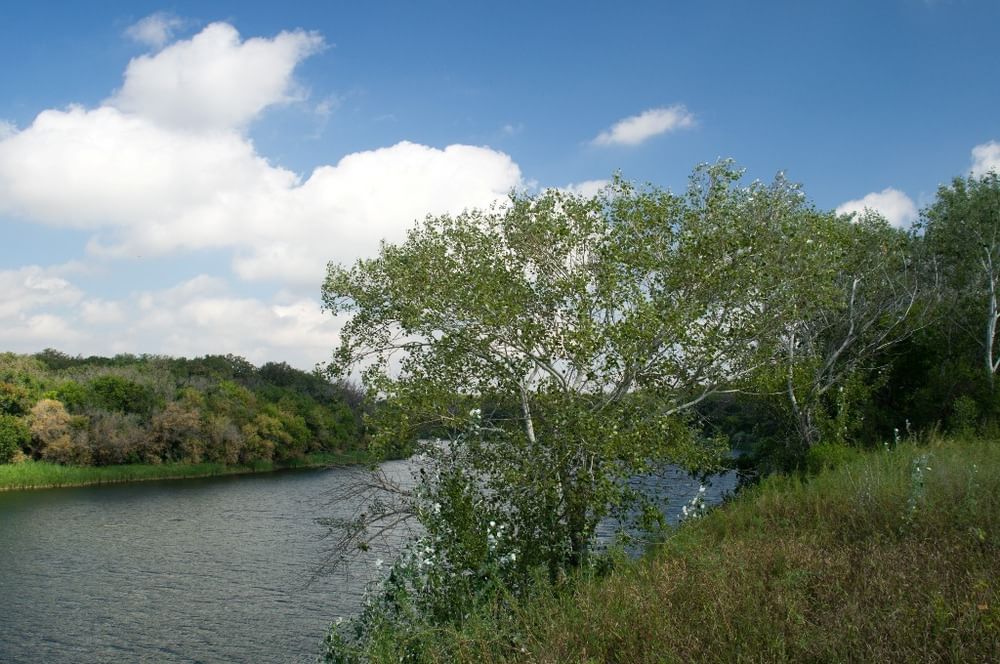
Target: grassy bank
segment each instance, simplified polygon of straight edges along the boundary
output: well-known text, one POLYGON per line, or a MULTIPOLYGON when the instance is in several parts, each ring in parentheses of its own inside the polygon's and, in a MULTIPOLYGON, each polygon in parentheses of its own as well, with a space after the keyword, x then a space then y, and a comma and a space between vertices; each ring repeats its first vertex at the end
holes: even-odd
POLYGON ((106 466, 71 466, 38 461, 28 461, 18 464, 0 464, 0 491, 9 490, 79 486, 154 480, 179 479, 268 472, 292 468, 304 468, 363 463, 369 459, 365 451, 350 451, 341 453, 317 453, 283 463, 267 462, 262 461, 247 465, 229 465, 218 463, 189 464, 185 463, 137 464, 106 466))
POLYGON ((422 661, 650 662, 903 662, 983 662, 1000 660, 1000 441, 937 441, 873 453, 809 479, 776 476, 700 520, 681 527, 667 543, 643 560, 621 564, 610 576, 584 581, 569 591, 542 590, 533 602, 496 611, 506 619, 470 617, 459 630, 426 630, 407 643, 382 640, 379 659, 396 661, 405 649, 422 661))

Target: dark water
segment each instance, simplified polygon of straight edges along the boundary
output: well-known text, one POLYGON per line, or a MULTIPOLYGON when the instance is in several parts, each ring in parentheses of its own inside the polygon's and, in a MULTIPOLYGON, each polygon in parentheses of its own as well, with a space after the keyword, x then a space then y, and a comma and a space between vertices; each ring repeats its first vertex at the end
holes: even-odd
POLYGON ((331 545, 313 519, 336 512, 326 493, 357 470, 332 469, 172 482, 151 482, 127 485, 0 493, 0 662, 313 662, 326 628, 334 618, 354 612, 371 572, 362 561, 351 571, 309 580, 331 545))
MULTIPOLYGON (((355 612, 373 568, 375 553, 343 572, 310 579, 330 547, 315 519, 350 510, 348 505, 331 505, 329 491, 348 481, 356 469, 332 469, 208 479, 0 493, 0 662, 5 664, 47 662, 314 662, 324 632, 333 619, 355 612)), ((667 469, 656 477, 638 480, 647 489, 670 497, 669 515, 675 515, 699 486, 678 469, 667 469)), ((706 495, 711 503, 735 485, 734 476, 717 477, 706 495)))

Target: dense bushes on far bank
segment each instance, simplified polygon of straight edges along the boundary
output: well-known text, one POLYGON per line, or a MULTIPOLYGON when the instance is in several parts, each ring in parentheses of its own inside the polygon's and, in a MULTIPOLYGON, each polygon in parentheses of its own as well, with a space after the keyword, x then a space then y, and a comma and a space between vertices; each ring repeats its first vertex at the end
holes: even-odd
POLYGON ((31 459, 66 465, 115 466, 125 464, 194 464, 251 465, 260 463, 286 465, 310 454, 340 452, 360 448, 361 399, 349 385, 332 383, 321 376, 300 371, 285 364, 268 363, 259 368, 236 356, 214 356, 192 359, 126 355, 80 358, 49 350, 33 355, 0 354, 0 464, 31 459))

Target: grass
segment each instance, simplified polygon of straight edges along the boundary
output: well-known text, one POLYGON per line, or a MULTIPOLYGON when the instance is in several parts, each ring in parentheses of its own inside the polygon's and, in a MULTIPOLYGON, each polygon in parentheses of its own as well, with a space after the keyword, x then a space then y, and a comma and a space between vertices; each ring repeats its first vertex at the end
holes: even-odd
POLYGON ((397 659, 405 648, 423 661, 642 662, 1000 662, 1000 441, 935 440, 868 454, 811 478, 773 477, 698 521, 681 526, 665 544, 642 560, 621 564, 608 577, 585 579, 563 590, 545 589, 533 600, 484 616, 471 616, 462 627, 427 630, 416 643, 385 644, 384 655, 397 659))
POLYGON ((363 449, 338 453, 330 452, 309 454, 300 459, 294 459, 281 463, 263 461, 245 465, 229 465, 218 463, 190 463, 134 464, 96 467, 92 466, 69 466, 40 461, 27 461, 17 464, 0 464, 0 491, 8 490, 65 487, 154 480, 178 479, 267 472, 292 468, 305 468, 364 463, 369 459, 363 449))

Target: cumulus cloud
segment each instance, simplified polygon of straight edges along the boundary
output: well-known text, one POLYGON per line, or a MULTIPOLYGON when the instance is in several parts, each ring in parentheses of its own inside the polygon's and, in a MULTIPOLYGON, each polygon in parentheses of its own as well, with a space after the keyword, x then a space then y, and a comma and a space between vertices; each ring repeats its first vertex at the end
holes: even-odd
POLYGON ((182 251, 219 250, 229 252, 236 277, 277 284, 282 296, 249 296, 246 286, 235 295, 225 277, 203 275, 163 290, 138 293, 116 300, 85 292, 68 281, 68 271, 36 267, 0 272, 0 346, 30 352, 49 344, 71 352, 239 353, 256 362, 283 359, 305 368, 327 357, 339 327, 314 298, 328 261, 349 262, 377 251, 380 240, 399 241, 416 218, 488 205, 524 184, 519 167, 507 154, 485 147, 452 145, 441 148, 406 142, 351 154, 302 175, 281 167, 259 154, 247 134, 248 125, 265 109, 301 95, 293 77, 296 64, 323 46, 317 34, 294 30, 273 37, 242 40, 232 26, 220 23, 129 63, 122 87, 100 106, 44 110, 26 128, 0 127, 0 213, 32 222, 89 233, 88 252, 101 258, 104 269, 126 275, 130 265, 114 259, 134 255, 168 255, 182 251))
POLYGON ((343 321, 332 318, 316 299, 285 294, 269 299, 234 294, 226 279, 202 274, 167 288, 136 292, 115 301, 86 296, 82 290, 59 275, 62 269, 33 266, 0 272, 0 349, 34 353, 50 346, 72 353, 104 354, 152 352, 186 356, 237 353, 258 364, 268 361, 285 361, 304 369, 310 369, 319 361, 327 359, 338 338, 338 330, 343 321))
POLYGON ((227 129, 243 127, 268 106, 300 98, 291 75, 297 64, 323 47, 323 39, 318 33, 299 30, 282 32, 273 38, 253 38, 242 41, 236 29, 227 23, 213 23, 189 40, 178 41, 155 54, 137 57, 128 64, 122 88, 109 100, 109 104, 123 111, 138 114, 165 126, 196 130, 211 129, 227 129))
POLYGON ((321 40, 304 32, 284 33, 273 39, 252 39, 241 42, 232 26, 213 24, 190 40, 174 43, 139 67, 132 61, 124 88, 109 104, 93 109, 79 107, 41 112, 30 126, 0 142, 0 211, 49 225, 93 231, 89 251, 104 256, 164 254, 180 250, 232 249, 234 270, 245 279, 268 279, 317 287, 327 260, 347 261, 375 252, 381 239, 398 240, 416 218, 489 204, 521 184, 520 170, 507 154, 482 147, 454 145, 440 149, 407 142, 345 156, 337 164, 318 167, 306 178, 268 162, 238 126, 265 105, 283 100, 296 61, 321 40), (233 75, 252 91, 231 99, 214 85, 209 70, 226 80, 233 75), (171 111, 167 81, 174 80, 187 107, 203 106, 201 111, 171 111), (235 127, 208 129, 229 123, 235 127))
POLYGON ((167 289, 139 293, 134 299, 135 313, 119 345, 131 348, 157 348, 167 354, 190 356, 235 352, 258 364, 267 361, 286 361, 301 368, 309 369, 318 361, 326 359, 337 341, 340 322, 323 311, 318 301, 310 298, 285 298, 269 302, 257 298, 233 295, 224 280, 206 275, 201 275, 167 289))
POLYGON ((22 316, 42 306, 75 304, 83 297, 82 291, 60 276, 55 271, 37 266, 28 266, 20 269, 0 271, 0 320, 9 320, 13 317, 22 316))
POLYGON ((138 43, 155 48, 160 48, 170 41, 176 31, 186 26, 186 21, 178 16, 165 12, 158 12, 146 17, 125 29, 125 35, 138 43))
POLYGON ((10 122, 0 119, 0 141, 4 140, 14 135, 17 131, 17 126, 10 122))
POLYGON ((589 180, 570 184, 562 188, 566 192, 588 198, 592 197, 598 193, 608 185, 610 181, 606 179, 598 179, 596 180, 589 180))
POLYGON ((906 227, 918 218, 918 210, 912 199, 904 193, 891 187, 878 192, 872 192, 860 199, 847 201, 836 208, 836 214, 862 213, 867 209, 875 211, 882 215, 892 225, 898 227, 906 227))
POLYGON ((972 162, 971 171, 973 176, 979 177, 991 171, 994 171, 1000 174, 1000 142, 994 141, 990 141, 976 146, 972 149, 972 162))
POLYGON ((32 344, 32 350, 41 350, 36 344, 49 345, 69 342, 79 337, 78 333, 66 319, 52 311, 76 305, 83 297, 83 292, 59 275, 56 270, 43 268, 39 266, 29 266, 14 270, 0 270, 0 347, 17 349, 26 344, 32 344))
POLYGON ((695 116, 687 110, 684 105, 677 104, 672 106, 649 109, 637 115, 620 120, 609 129, 600 133, 591 143, 601 146, 635 146, 655 136, 681 129, 693 127, 695 123, 695 116))

